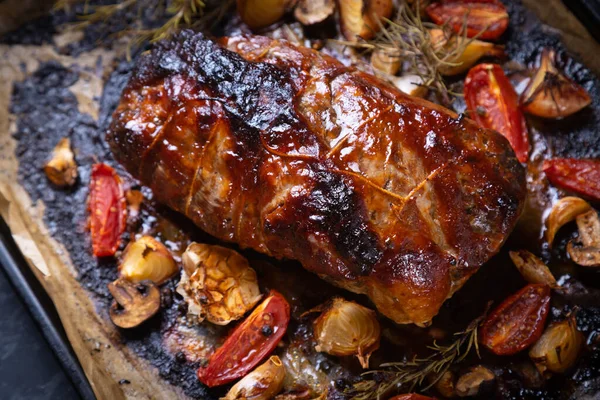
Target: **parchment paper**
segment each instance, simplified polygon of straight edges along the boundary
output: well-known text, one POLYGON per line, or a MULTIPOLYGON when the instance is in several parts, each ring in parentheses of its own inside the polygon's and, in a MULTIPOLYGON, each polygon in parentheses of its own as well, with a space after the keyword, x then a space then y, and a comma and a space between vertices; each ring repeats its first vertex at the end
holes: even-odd
MULTIPOLYGON (((150 365, 132 353, 118 342, 118 336, 112 325, 99 316, 89 296, 76 279, 76 274, 69 256, 63 247, 51 237, 43 221, 44 203, 33 204, 28 194, 18 182, 17 176, 18 162, 14 154, 15 143, 10 134, 15 130, 14 119, 8 109, 13 82, 21 80, 36 70, 40 62, 54 60, 65 66, 96 67, 97 74, 83 74, 71 88, 79 103, 79 109, 98 119, 98 99, 103 86, 103 77, 107 76, 115 51, 98 49, 79 55, 76 59, 58 54, 53 46, 12 46, 0 45, 0 214, 6 221, 18 246, 54 303, 69 338, 96 395, 100 399, 143 398, 186 398, 179 390, 164 382, 150 365), (117 382, 124 378, 131 384, 121 385, 117 382)), ((545 22, 561 30, 564 42, 571 51, 576 54, 596 73, 600 72, 600 47, 559 0, 524 0, 525 4, 545 22)), ((10 16, 0 11, 0 32, 26 20, 31 14, 31 4, 20 9, 16 8, 23 5, 23 1, 5 1, 0 6, 0 10, 10 9, 10 16)), ((55 43, 61 47, 78 38, 69 34, 56 36, 55 43)))

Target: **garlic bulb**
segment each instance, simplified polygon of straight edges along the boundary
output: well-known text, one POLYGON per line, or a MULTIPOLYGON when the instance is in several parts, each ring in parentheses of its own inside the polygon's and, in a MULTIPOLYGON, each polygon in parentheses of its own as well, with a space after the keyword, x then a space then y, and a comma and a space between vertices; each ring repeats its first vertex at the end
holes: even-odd
POLYGON ((188 312, 200 322, 206 318, 209 322, 219 325, 225 325, 240 318, 248 311, 254 307, 261 297, 255 271, 250 267, 246 258, 233 250, 219 246, 193 243, 188 246, 182 257, 184 268, 177 292, 182 295, 188 304, 188 312))
POLYGON ((335 297, 314 323, 314 336, 317 341, 315 348, 318 352, 323 352, 337 356, 346 356, 353 355, 357 356, 362 367, 367 369, 370 354, 379 348, 380 334, 380 326, 377 320, 375 312, 354 302, 335 297))
POLYGON ((573 314, 567 319, 550 325, 530 350, 529 355, 542 375, 549 372, 558 373, 562 373, 574 365, 577 359, 582 347, 584 339, 583 334, 577 329, 575 317, 573 314))
POLYGON ((133 282, 139 282, 145 280, 150 280, 156 284, 160 285, 178 272, 178 267, 168 249, 160 242, 149 236, 143 236, 139 239, 130 243, 124 251, 121 263, 119 267, 120 275, 126 279, 133 282))
POLYGON ((249 400, 270 400, 282 390, 285 376, 285 368, 281 360, 276 356, 271 356, 266 362, 259 366, 253 371, 237 382, 221 400, 234 400, 238 399, 249 400))

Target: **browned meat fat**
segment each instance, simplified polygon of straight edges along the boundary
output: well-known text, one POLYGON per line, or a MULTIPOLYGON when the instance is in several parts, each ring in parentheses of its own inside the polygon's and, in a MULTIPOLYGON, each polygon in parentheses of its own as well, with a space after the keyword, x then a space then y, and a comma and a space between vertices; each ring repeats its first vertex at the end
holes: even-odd
POLYGON ((107 136, 115 156, 136 177, 153 190, 156 198, 193 220, 199 227, 218 238, 277 257, 296 259, 307 269, 343 288, 368 295, 380 312, 399 323, 425 324, 435 316, 443 302, 501 247, 520 214, 525 196, 525 173, 505 138, 434 104, 405 95, 377 79, 308 48, 297 47, 286 42, 256 36, 224 38, 218 44, 197 33, 183 32, 172 40, 160 44, 141 58, 115 113, 107 136))

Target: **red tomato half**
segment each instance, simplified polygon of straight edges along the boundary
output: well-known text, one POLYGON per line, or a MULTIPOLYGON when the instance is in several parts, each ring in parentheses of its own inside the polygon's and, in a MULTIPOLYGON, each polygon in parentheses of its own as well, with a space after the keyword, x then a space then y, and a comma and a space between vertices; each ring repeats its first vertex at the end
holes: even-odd
POLYGON ((491 0, 447 0, 429 5, 426 10, 430 18, 438 25, 448 25, 456 34, 463 34, 463 29, 466 28, 466 33, 469 38, 476 37, 486 40, 493 40, 498 38, 506 31, 509 21, 509 16, 504 5, 497 1, 491 0))
POLYGON ((498 355, 511 355, 523 350, 538 340, 543 331, 546 318, 549 311, 550 295, 550 288, 543 284, 529 284, 519 291, 505 299, 497 308, 493 310, 483 323, 481 327, 481 343, 494 353, 498 355))
POLYGON ((550 182, 554 185, 600 201, 600 160, 580 159, 565 159, 558 158, 544 161, 543 169, 550 182))
POLYGON ((493 64, 479 64, 470 70, 465 80, 465 100, 471 116, 480 126, 498 131, 508 139, 520 162, 527 162, 529 151, 529 144, 528 133, 525 119, 519 108, 519 99, 510 82, 499 65, 493 64))
POLYGON ((285 334, 290 318, 290 308, 288 303, 282 295, 272 290, 268 297, 248 316, 246 320, 236 327, 223 344, 211 357, 207 366, 198 368, 198 377, 201 382, 210 387, 223 385, 244 376, 270 354, 285 334))
POLYGON ((90 214, 90 228, 92 240, 93 253, 96 257, 113 256, 120 245, 121 236, 125 229, 126 223, 126 202, 120 177, 116 173, 113 168, 102 163, 93 165, 91 176, 89 199, 88 205, 90 214))

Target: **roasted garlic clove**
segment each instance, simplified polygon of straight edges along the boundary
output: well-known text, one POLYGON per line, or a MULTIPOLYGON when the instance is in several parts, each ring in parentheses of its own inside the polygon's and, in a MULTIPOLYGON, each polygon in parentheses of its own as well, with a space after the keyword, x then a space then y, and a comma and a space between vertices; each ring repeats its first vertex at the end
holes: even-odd
POLYGON ((428 31, 430 40, 435 51, 444 54, 444 62, 440 64, 438 70, 442 75, 449 76, 457 75, 466 72, 479 60, 484 57, 489 57, 504 58, 506 55, 504 51, 504 46, 475 39, 468 39, 458 35, 453 35, 449 36, 441 29, 432 29, 428 31))
POLYGON ((141 206, 144 200, 144 194, 139 190, 130 189, 132 190, 127 190, 125 194, 128 208, 128 217, 133 218, 137 217, 139 214, 141 206))
POLYGON ((585 89, 568 78, 555 67, 555 51, 550 49, 545 49, 542 53, 540 66, 525 91, 522 98, 522 108, 527 113, 546 118, 562 118, 573 114, 588 106, 591 102, 591 98, 585 89))
POLYGON ((77 165, 75 161, 73 152, 70 146, 70 140, 67 138, 62 138, 53 150, 51 159, 42 167, 48 179, 54 184, 61 187, 72 186, 75 182, 77 178, 77 165))
POLYGON ((554 204, 546 221, 546 233, 545 231, 546 240, 551 248, 555 236, 559 229, 566 224, 574 220, 579 215, 585 213, 591 209, 590 203, 578 197, 564 197, 554 204))
POLYGON ((209 322, 219 325, 225 325, 240 318, 257 304, 261 297, 255 272, 249 265, 247 260, 237 252, 220 246, 193 243, 188 246, 182 257, 184 268, 177 290, 185 299, 188 304, 188 312, 200 321, 206 318, 209 322))
POLYGON ((493 383, 495 379, 495 375, 492 371, 485 367, 479 365, 472 368, 458 379, 456 383, 456 394, 460 397, 476 396, 483 390, 486 385, 493 383))
POLYGON ((120 275, 126 279, 136 283, 145 280, 149 280, 158 285, 163 283, 178 272, 178 268, 176 263, 168 249, 160 242, 149 236, 142 236, 142 237, 128 244, 123 254, 122 260, 119 266, 120 275))
POLYGON ((392 47, 387 48, 377 48, 371 53, 371 57, 370 61, 373 68, 386 74, 391 75, 395 75, 399 71, 401 66, 400 51, 399 49, 392 47))
POLYGON ((386 79, 391 82, 394 86, 404 93, 411 96, 420 97, 424 97, 427 93, 427 87, 423 86, 423 81, 421 77, 417 75, 404 75, 399 77, 393 76, 386 76, 386 79))
POLYGON ((345 300, 341 298, 334 298, 325 308, 321 315, 314 322, 314 336, 317 342, 315 349, 319 352, 323 352, 337 356, 344 356, 355 355, 363 368, 368 368, 368 363, 371 353, 379 348, 381 330, 375 312, 354 302, 345 300))
POLYGON ((297 20, 304 25, 313 25, 324 21, 334 13, 335 9, 335 0, 300 0, 297 5, 294 11, 294 15, 297 20))
POLYGON ((437 391, 443 396, 447 398, 451 398, 455 396, 456 392, 455 385, 455 377, 453 372, 448 370, 442 374, 434 385, 437 391))
POLYGON ((582 348, 584 338, 582 333, 577 328, 575 316, 571 315, 565 320, 550 324, 540 338, 529 351, 529 355, 541 373, 547 375, 550 373, 563 373, 575 364, 582 348))
POLYGON ((510 251, 509 254, 513 262, 523 277, 528 283, 539 284, 545 284, 553 288, 557 288, 557 283, 555 278, 552 274, 547 266, 544 262, 527 250, 522 250, 518 251, 510 251))
POLYGON ((243 22, 248 25, 251 29, 260 29, 268 26, 280 20, 292 4, 291 0, 237 0, 237 10, 243 22))
POLYGON ((112 322, 116 325, 122 328, 132 328, 136 327, 157 313, 160 308, 160 291, 156 285, 150 281, 144 281, 135 283, 125 279, 120 278, 108 285, 108 289, 115 299, 111 305, 109 314, 112 322))
POLYGON ((576 242, 572 240, 567 244, 567 251, 574 262, 582 266, 595 268, 600 266, 600 219, 596 210, 592 209, 585 213, 578 215, 576 219, 579 233, 579 237, 576 242))
POLYGON ((380 29, 382 23, 381 19, 390 17, 393 10, 393 0, 339 0, 340 18, 341 29, 344 36, 351 41, 355 41, 360 38, 365 39, 373 38, 380 29))
POLYGON ((270 400, 282 390, 285 376, 285 368, 278 356, 271 356, 266 362, 259 366, 253 371, 237 382, 221 400, 234 400, 238 399, 249 400, 270 400))

